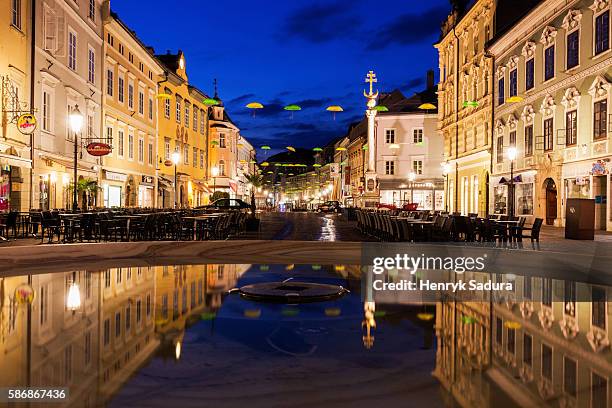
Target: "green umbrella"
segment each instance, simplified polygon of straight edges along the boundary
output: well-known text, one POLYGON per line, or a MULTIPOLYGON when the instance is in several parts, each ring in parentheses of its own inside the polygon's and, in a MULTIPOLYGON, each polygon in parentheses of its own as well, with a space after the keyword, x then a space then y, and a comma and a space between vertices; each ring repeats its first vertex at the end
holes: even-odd
POLYGON ((203 100, 203 104, 207 106, 214 106, 219 105, 219 101, 213 98, 207 98, 203 100))
POLYGON ((293 119, 293 112, 297 111, 301 111, 302 109, 299 105, 292 104, 285 106, 283 109, 291 112, 290 118, 293 119))
POLYGON ((311 149, 316 152, 320 152, 324 150, 323 149, 319 147, 314 147, 316 148, 311 149))
POLYGON ((374 109, 379 112, 388 112, 389 110, 386 106, 382 105, 377 105, 374 109))
POLYGON ((271 148, 271 147, 267 145, 265 145, 261 146, 261 149, 264 150, 270 150, 271 148))

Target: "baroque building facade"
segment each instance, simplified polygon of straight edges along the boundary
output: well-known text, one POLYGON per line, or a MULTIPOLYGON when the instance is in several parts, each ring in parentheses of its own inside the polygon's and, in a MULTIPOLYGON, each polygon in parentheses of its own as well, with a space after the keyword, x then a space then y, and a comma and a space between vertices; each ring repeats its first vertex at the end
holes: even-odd
POLYGON ((515 170, 514 206, 516 215, 543 218, 548 225, 564 226, 565 201, 570 198, 590 198, 596 201, 596 229, 612 231, 612 213, 609 202, 611 148, 610 143, 610 105, 612 65, 610 50, 610 2, 601 0, 561 1, 549 0, 536 7, 505 34, 496 39, 490 48, 496 62, 495 139, 495 156, 491 189, 491 206, 499 213, 505 213, 508 206, 508 185, 500 182, 501 178, 509 179, 510 163, 505 153, 510 145, 517 148, 518 156, 514 164, 515 170))

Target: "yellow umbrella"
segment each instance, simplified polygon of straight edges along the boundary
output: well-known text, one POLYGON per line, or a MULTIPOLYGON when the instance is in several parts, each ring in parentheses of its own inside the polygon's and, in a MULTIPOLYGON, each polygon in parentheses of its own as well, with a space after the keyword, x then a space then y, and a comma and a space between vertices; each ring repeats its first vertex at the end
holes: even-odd
POLYGON ((336 112, 342 112, 344 111, 342 107, 338 105, 331 105, 326 108, 327 111, 332 112, 333 116, 334 121, 335 119, 336 112))

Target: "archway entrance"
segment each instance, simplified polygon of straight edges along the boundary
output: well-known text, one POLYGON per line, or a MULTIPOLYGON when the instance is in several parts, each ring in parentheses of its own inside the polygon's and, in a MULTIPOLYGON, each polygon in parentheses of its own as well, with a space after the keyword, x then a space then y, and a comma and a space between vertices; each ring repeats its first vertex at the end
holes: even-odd
POLYGON ((184 187, 185 186, 181 185, 179 191, 179 201, 180 207, 186 207, 184 201, 184 187))
POLYGON ((552 178, 548 178, 544 181, 543 188, 545 191, 545 211, 546 225, 553 225, 557 217, 557 188, 555 183, 552 178))

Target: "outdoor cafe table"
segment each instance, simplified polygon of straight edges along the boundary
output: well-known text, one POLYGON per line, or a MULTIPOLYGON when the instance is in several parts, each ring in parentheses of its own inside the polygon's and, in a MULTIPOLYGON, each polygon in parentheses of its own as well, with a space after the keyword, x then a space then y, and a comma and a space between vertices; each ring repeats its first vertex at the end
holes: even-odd
POLYGON ((429 240, 431 239, 431 235, 432 227, 435 223, 434 221, 421 220, 407 217, 397 217, 398 221, 406 222, 411 229, 419 228, 424 236, 429 240))
POLYGON ((518 225, 520 221, 516 220, 508 220, 504 221, 498 220, 493 220, 494 224, 498 225, 504 229, 505 235, 509 237, 511 239, 515 238, 514 237, 513 227, 518 226, 518 225))
POLYGON ((194 222, 194 240, 198 240, 202 239, 203 235, 203 227, 202 229, 203 224, 208 222, 212 219, 217 218, 223 215, 223 213, 213 213, 209 214, 205 214, 196 216, 188 216, 180 217, 184 220, 194 222))
POLYGON ((64 235, 63 242, 74 241, 75 223, 81 219, 83 214, 79 213, 58 213, 60 220, 64 227, 64 235))
POLYGON ((145 214, 140 214, 138 215, 117 215, 113 217, 113 218, 126 221, 126 229, 127 241, 129 241, 130 237, 130 229, 131 221, 135 219, 140 219, 147 215, 145 214))

